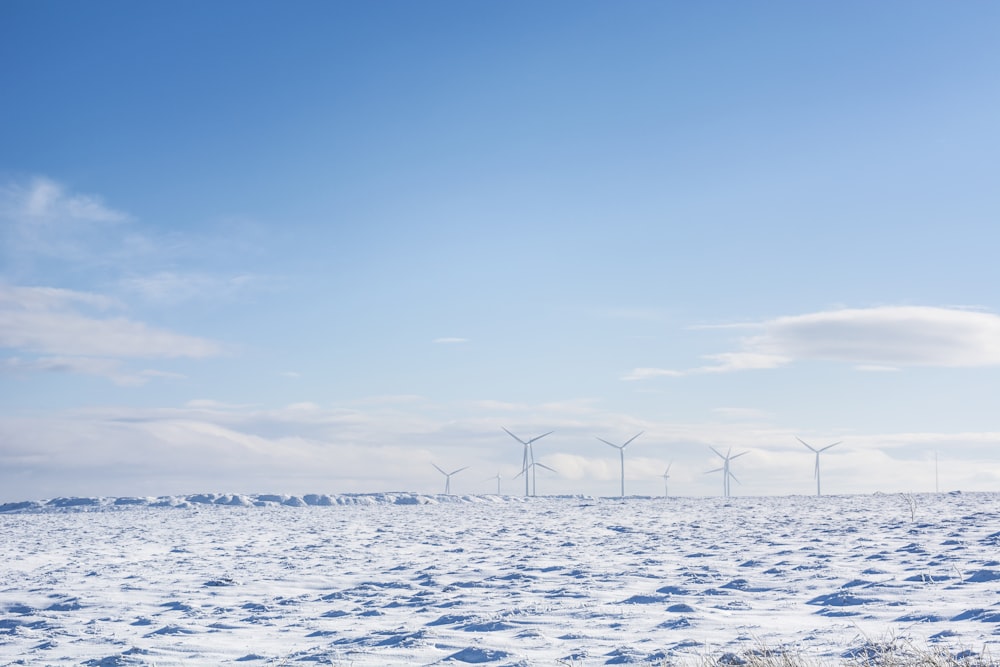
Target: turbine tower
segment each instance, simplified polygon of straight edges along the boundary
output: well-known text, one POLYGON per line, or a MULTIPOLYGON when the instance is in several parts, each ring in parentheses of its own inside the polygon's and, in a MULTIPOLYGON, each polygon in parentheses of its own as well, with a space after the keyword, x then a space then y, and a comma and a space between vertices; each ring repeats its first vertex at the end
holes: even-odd
POLYGON ((501 475, 499 472, 493 477, 489 478, 487 478, 491 480, 495 479, 497 483, 497 495, 501 495, 501 475))
POLYGON ((661 477, 664 479, 664 497, 668 497, 668 481, 670 477, 670 469, 672 465, 672 461, 667 467, 665 471, 661 477))
POLYGON ((451 495, 450 488, 450 481, 451 477, 459 472, 463 471, 469 467, 464 467, 456 470, 450 473, 446 472, 438 466, 432 462, 432 466, 434 467, 446 477, 444 495, 451 495))
POLYGON ((722 455, 718 450, 710 446, 710 449, 720 457, 723 461, 723 467, 706 472, 706 474, 723 471, 724 489, 724 497, 727 498, 731 497, 731 492, 730 479, 737 481, 738 484, 740 482, 731 471, 730 466, 731 461, 744 455, 749 452, 743 452, 736 455, 732 455, 730 447, 726 455, 722 455))
POLYGON ((525 474, 525 496, 534 495, 534 461, 532 445, 536 441, 541 439, 554 432, 554 430, 525 441, 515 435, 505 428, 502 427, 505 432, 524 446, 521 474, 525 474), (531 469, 531 480, 532 488, 529 492, 529 477, 527 473, 531 469))
MULTIPOLYGON (((535 468, 540 467, 555 473, 556 470, 540 462, 533 461, 529 464, 528 469, 522 470, 522 472, 515 476, 515 479, 523 474, 527 479, 527 473, 530 469, 532 477, 534 477, 535 468)), ((536 496, 536 487, 533 481, 532 488, 532 496, 536 496)))
POLYGON ((816 485, 817 489, 816 493, 817 497, 821 495, 820 462, 820 453, 821 453, 841 443, 843 441, 839 441, 821 448, 817 449, 807 443, 800 438, 796 437, 799 442, 815 453, 815 459, 814 476, 816 480, 816 485))
POLYGON ((598 437, 597 439, 606 444, 619 450, 621 465, 621 474, 620 497, 624 498, 624 453, 625 447, 641 435, 644 432, 640 432, 621 445, 617 445, 608 441, 598 437))

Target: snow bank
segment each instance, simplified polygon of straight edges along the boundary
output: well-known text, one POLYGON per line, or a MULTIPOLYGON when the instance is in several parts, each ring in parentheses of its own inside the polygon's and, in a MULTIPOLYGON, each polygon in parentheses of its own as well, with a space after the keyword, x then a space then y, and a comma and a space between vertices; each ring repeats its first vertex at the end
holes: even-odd
POLYGON ((359 494, 308 494, 304 495, 276 494, 246 494, 204 493, 185 495, 150 497, 63 497, 34 501, 9 502, 0 505, 0 513, 59 511, 109 510, 138 507, 188 508, 209 505, 239 507, 269 507, 278 506, 301 507, 318 507, 373 505, 422 505, 451 503, 466 504, 476 504, 524 502, 526 498, 519 496, 476 495, 428 495, 409 492, 384 492, 359 494))

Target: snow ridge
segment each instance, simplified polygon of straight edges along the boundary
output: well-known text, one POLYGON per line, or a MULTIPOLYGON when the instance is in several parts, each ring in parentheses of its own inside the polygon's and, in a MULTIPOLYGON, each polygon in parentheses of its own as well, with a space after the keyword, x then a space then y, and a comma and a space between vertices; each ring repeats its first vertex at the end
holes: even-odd
MULTIPOLYGON (((493 495, 439 495, 408 492, 381 492, 375 493, 340 494, 307 494, 303 495, 207 493, 151 497, 59 497, 51 499, 0 503, 0 513, 19 513, 24 512, 108 510, 145 507, 189 509, 193 507, 210 505, 240 507, 264 507, 283 506, 296 507, 319 506, 396 505, 461 504, 476 504, 522 502, 528 499, 521 496, 493 495)), ((562 498, 588 498, 588 496, 558 496, 562 498)))

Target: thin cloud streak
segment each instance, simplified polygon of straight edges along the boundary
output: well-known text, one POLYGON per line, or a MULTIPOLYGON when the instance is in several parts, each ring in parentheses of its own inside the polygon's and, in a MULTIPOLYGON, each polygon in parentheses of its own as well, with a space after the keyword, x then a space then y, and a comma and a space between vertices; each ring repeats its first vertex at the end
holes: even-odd
POLYGON ((228 298, 248 289, 261 280, 257 277, 247 274, 242 274, 231 276, 218 276, 202 273, 181 273, 173 271, 162 271, 149 275, 129 277, 121 281, 121 287, 126 292, 135 294, 150 302, 175 304, 190 300, 228 298))
POLYGON ((124 360, 145 359, 209 358, 223 354, 223 346, 210 340, 159 329, 122 316, 107 317, 105 311, 123 307, 117 300, 91 293, 45 287, 24 287, 0 285, 0 348, 15 352, 0 367, 5 373, 63 373, 103 377, 121 386, 140 386, 152 379, 182 379, 183 375, 156 369, 135 371, 124 368, 124 360))
POLYGON ((99 318, 82 313, 72 307, 77 303, 106 305, 103 300, 91 294, 45 288, 0 286, 0 347, 45 355, 88 356, 112 358, 202 358, 219 355, 222 351, 221 346, 213 341, 159 329, 123 317, 99 318))

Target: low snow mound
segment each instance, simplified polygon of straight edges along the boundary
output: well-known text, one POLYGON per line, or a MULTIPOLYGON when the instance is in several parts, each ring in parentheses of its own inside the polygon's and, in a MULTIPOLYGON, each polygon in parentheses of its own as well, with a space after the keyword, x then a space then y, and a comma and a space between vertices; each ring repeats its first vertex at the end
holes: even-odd
POLYGON ((524 502, 525 498, 517 496, 479 495, 428 495, 409 492, 384 492, 357 494, 308 494, 304 495, 274 494, 241 494, 207 493, 171 496, 147 497, 62 497, 44 500, 0 503, 0 513, 20 513, 64 511, 96 511, 121 510, 139 507, 172 508, 187 509, 211 506, 236 507, 317 507, 395 505, 462 504, 478 504, 524 502))

